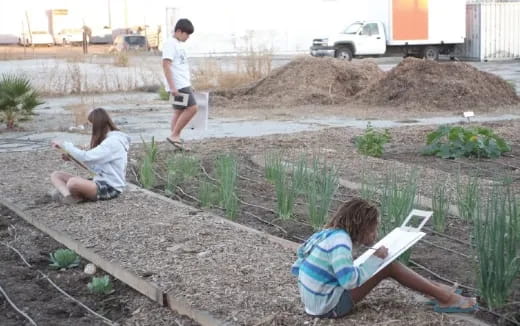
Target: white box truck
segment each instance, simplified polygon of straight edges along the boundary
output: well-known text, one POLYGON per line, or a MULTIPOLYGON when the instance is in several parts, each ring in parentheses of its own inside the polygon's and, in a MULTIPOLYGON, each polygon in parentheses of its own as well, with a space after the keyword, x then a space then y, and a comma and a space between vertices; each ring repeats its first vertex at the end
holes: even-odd
POLYGON ((456 45, 464 43, 466 33, 465 29, 466 5, 466 0, 364 0, 361 5, 369 5, 370 9, 367 19, 354 22, 340 33, 326 38, 320 38, 314 39, 309 53, 314 56, 323 56, 328 55, 349 60, 355 57, 372 56, 392 56, 397 55, 422 57, 428 59, 437 60, 440 54, 452 54, 456 45))

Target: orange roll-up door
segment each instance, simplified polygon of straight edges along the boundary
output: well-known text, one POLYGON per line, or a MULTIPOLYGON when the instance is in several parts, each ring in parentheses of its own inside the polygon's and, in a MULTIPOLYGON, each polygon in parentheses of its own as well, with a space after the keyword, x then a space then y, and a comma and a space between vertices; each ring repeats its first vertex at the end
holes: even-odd
POLYGON ((428 0, 393 0, 392 12, 393 36, 393 40, 423 40, 428 39, 428 0))

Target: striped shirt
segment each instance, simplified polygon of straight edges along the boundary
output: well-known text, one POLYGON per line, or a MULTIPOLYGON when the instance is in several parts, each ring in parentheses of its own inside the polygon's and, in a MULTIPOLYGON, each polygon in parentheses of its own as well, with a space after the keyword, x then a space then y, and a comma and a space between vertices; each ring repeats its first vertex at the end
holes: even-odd
POLYGON ((292 266, 291 272, 298 277, 298 284, 301 297, 307 313, 316 316, 325 314, 332 310, 338 303, 343 291, 358 287, 371 277, 383 261, 375 256, 370 258, 358 267, 353 266, 352 247, 352 241, 348 233, 341 229, 325 229, 314 234, 303 244, 297 250, 297 260, 292 266))

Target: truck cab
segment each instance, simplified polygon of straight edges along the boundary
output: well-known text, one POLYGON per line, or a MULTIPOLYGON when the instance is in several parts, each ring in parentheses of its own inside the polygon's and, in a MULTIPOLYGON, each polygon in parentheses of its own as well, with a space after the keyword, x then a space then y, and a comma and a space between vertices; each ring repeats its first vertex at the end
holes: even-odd
POLYGON ((385 29, 383 23, 379 21, 357 21, 350 25, 341 32, 328 38, 314 39, 310 51, 312 56, 325 56, 327 55, 350 60, 355 56, 374 56, 386 54, 386 42, 385 29))

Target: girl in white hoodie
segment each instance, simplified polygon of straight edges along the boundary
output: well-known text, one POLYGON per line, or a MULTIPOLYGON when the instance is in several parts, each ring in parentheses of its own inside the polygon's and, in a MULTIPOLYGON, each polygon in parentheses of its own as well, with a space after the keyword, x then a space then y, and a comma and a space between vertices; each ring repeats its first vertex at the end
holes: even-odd
MULTIPOLYGON (((92 133, 89 151, 80 149, 69 142, 60 143, 53 140, 52 146, 56 148, 63 148, 77 160, 82 162, 97 174, 90 180, 66 172, 56 171, 51 174, 51 182, 56 188, 52 198, 58 197, 67 203, 73 203, 82 200, 107 200, 117 197, 124 189, 126 185, 125 180, 128 153, 130 141, 129 137, 117 128, 106 111, 101 108, 96 108, 89 113, 88 120, 92 125, 92 133)), ((70 160, 67 154, 63 154, 63 160, 70 160)))

